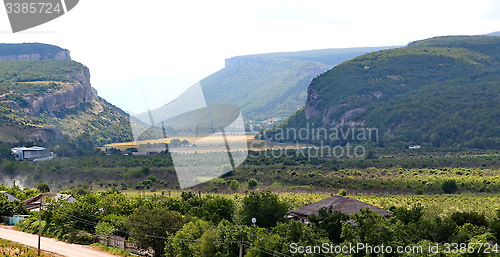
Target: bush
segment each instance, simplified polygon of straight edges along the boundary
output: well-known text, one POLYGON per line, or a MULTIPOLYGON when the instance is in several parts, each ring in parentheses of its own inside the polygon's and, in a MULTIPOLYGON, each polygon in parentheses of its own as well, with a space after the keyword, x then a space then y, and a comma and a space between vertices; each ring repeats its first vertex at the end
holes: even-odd
POLYGON ((71 243, 82 244, 88 245, 93 243, 93 235, 90 233, 85 231, 79 230, 77 231, 73 231, 64 236, 64 238, 63 239, 71 243))
POLYGON ((50 188, 48 184, 44 183, 40 183, 39 185, 38 183, 37 189, 42 193, 46 193, 50 192, 50 188))
POLYGON ((231 180, 229 184, 229 188, 234 191, 235 191, 240 188, 238 187, 240 186, 238 181, 234 180, 231 180))
POLYGON ((497 243, 500 243, 500 219, 497 219, 491 223, 491 232, 495 237, 497 241, 497 243))
POLYGON ((250 189, 254 189, 257 185, 258 184, 257 180, 252 178, 253 179, 249 179, 247 183, 248 183, 248 188, 250 189))
POLYGON ((456 212, 451 215, 451 219, 459 226, 462 226, 467 223, 477 226, 487 227, 488 226, 488 222, 485 215, 474 212, 456 212))
POLYGON ((252 225, 252 219, 255 218, 257 219, 256 225, 260 227, 267 228, 275 227, 278 222, 285 222, 285 216, 288 210, 288 206, 284 201, 280 200, 278 195, 269 191, 259 193, 251 192, 250 194, 243 198, 242 202, 241 213, 241 220, 243 224, 248 225, 252 225))
POLYGON ((444 193, 449 194, 455 193, 456 192, 458 188, 457 184, 455 180, 445 180, 441 185, 441 189, 442 189, 444 193))

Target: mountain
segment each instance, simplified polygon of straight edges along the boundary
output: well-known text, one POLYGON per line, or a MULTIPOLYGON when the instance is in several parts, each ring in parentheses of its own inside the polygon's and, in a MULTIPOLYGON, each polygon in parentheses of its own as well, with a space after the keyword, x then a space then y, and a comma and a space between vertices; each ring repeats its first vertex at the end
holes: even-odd
POLYGON ((345 62, 314 79, 309 86, 306 106, 273 130, 266 132, 266 138, 282 141, 307 141, 315 143, 338 144, 346 143, 334 137, 322 136, 323 140, 307 138, 303 139, 293 135, 287 138, 276 138, 280 131, 304 128, 327 128, 328 133, 336 133, 342 128, 376 128, 379 134, 377 141, 379 146, 390 145, 401 146, 412 144, 446 147, 498 148, 500 144, 500 38, 488 36, 445 36, 413 42, 405 47, 380 51, 366 54, 345 62))
POLYGON ((205 104, 231 104, 240 108, 246 121, 262 121, 271 122, 284 119, 303 107, 306 99, 306 89, 312 79, 334 66, 344 61, 366 53, 392 47, 368 47, 366 48, 331 49, 294 52, 273 53, 233 57, 226 60, 224 68, 202 80, 179 97, 171 102, 151 112, 138 115, 137 117, 145 122, 149 122, 150 117, 155 117, 155 121, 166 120, 178 114, 179 110, 185 110, 187 105, 203 108, 205 104), (201 86, 201 100, 198 93, 201 86), (201 106, 197 106, 198 102, 202 102, 201 106))
POLYGON ((496 31, 498 32, 495 32, 491 33, 485 35, 487 36, 500 36, 500 31, 496 31))
POLYGON ((30 44, 0 44, 0 141, 16 144, 29 142, 44 144, 50 142, 63 141, 69 138, 80 138, 98 145, 115 142, 131 140, 131 135, 128 115, 118 108, 110 104, 98 96, 96 90, 90 85, 90 73, 87 67, 70 59, 69 51, 55 46, 34 43, 30 44))
POLYGON ((19 44, 0 44, 0 60, 60 60, 70 60, 70 52, 57 46, 45 44, 35 43, 25 43, 21 45, 19 44))

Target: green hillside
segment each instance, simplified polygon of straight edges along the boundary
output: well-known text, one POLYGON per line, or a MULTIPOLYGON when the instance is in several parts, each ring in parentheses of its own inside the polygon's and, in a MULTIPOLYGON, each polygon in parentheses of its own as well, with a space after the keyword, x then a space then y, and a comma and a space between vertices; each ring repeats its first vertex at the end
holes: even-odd
MULTIPOLYGON (((405 146, 412 144, 421 144, 425 146, 445 147, 498 148, 500 144, 500 105, 500 38, 485 36, 436 37, 434 38, 410 43, 407 47, 370 53, 345 62, 316 78, 309 86, 306 107, 298 112, 279 127, 280 129, 309 127, 337 128, 375 128, 379 130, 378 146, 390 145, 405 146)), ((338 140, 330 140, 327 144, 343 144, 338 140)), ((278 130, 267 132, 268 137, 272 138, 278 130)), ((285 138, 290 141, 301 140, 298 138, 285 138)))
POLYGON ((96 145, 131 140, 130 127, 127 114, 98 96, 90 84, 90 75, 86 66, 70 60, 9 60, 0 62, 0 141, 14 144, 39 144, 43 145, 66 142, 76 139, 89 144, 89 149, 96 145))
MULTIPOLYGON (((200 83, 207 104, 230 104, 241 108, 245 121, 252 121, 261 122, 265 124, 283 120, 304 106, 307 94, 307 87, 312 79, 334 66, 344 61, 369 52, 390 48, 391 47, 369 47, 365 48, 331 49, 292 52, 272 53, 233 57, 226 60, 225 68, 203 79, 200 83)), ((176 110, 183 109, 192 101, 190 92, 196 85, 178 98, 162 107, 152 111, 157 120, 165 120, 177 115, 176 110)), ((137 116, 141 120, 148 122, 148 114, 144 113, 137 116)))
POLYGON ((485 35, 489 36, 500 36, 500 31, 496 31, 498 32, 495 32, 491 33, 485 35))

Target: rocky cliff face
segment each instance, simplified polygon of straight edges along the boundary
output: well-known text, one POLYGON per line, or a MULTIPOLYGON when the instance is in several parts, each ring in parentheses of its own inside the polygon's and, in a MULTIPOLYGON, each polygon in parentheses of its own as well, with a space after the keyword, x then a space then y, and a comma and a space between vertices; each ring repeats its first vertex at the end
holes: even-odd
POLYGON ((81 72, 75 74, 73 78, 77 81, 69 85, 69 87, 54 93, 32 100, 32 102, 27 110, 28 115, 33 116, 40 114, 43 110, 47 110, 52 116, 56 112, 66 109, 72 109, 84 103, 93 101, 97 97, 97 93, 95 89, 91 87, 90 80, 90 74, 88 68, 85 67, 81 72))
POLYGON ((67 50, 63 50, 58 52, 52 53, 33 53, 27 54, 5 55, 1 55, 0 57, 0 61, 17 60, 52 60, 50 59, 57 60, 71 60, 70 56, 70 52, 67 50))
POLYGON ((364 107, 352 108, 347 108, 350 106, 347 104, 338 104, 331 106, 327 109, 323 109, 318 106, 318 102, 321 96, 318 92, 314 87, 314 84, 311 84, 308 89, 308 94, 304 110, 305 118, 308 120, 314 118, 319 117, 323 126, 333 127, 336 128, 344 126, 352 127, 364 125, 364 122, 360 122, 352 121, 352 117, 359 113, 363 112, 366 110, 364 107))

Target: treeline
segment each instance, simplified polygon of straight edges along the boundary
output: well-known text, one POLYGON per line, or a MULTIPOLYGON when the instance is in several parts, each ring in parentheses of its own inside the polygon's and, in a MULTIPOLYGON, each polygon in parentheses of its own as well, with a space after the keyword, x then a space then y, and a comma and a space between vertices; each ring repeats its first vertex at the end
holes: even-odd
MULTIPOLYGON (((277 195, 268 191, 260 192, 250 192, 242 197, 201 195, 190 192, 184 192, 178 197, 170 197, 162 195, 147 197, 128 197, 115 190, 93 193, 86 190, 61 192, 71 193, 77 197, 77 202, 58 202, 58 204, 49 204, 42 214, 42 234, 77 243, 91 243, 97 237, 105 238, 110 235, 120 236, 136 241, 138 246, 144 250, 154 249, 154 256, 191 256, 204 257, 225 256, 229 257, 238 256, 242 244, 245 256, 304 256, 305 252, 300 252, 298 246, 318 246, 329 245, 341 247, 359 244, 391 247, 395 250, 397 246, 422 247, 420 254, 386 254, 381 256, 433 256, 428 252, 429 246, 439 245, 439 256, 462 256, 445 254, 446 246, 456 244, 458 250, 467 251, 463 256, 469 256, 472 250, 475 256, 498 256, 498 238, 500 238, 500 209, 495 217, 487 217, 482 213, 456 211, 444 216, 426 216, 426 209, 417 204, 411 207, 391 207, 392 216, 388 217, 381 216, 368 210, 361 210, 357 213, 347 215, 328 209, 323 209, 316 215, 310 216, 310 226, 300 222, 285 219, 287 212, 296 207, 277 195), (487 252, 484 247, 479 250, 480 244, 491 246, 487 252)), ((18 227, 24 231, 33 232, 38 231, 37 214, 31 218, 23 220, 18 227)), ((341 256, 367 256, 366 252, 361 251, 341 256)), ((307 256, 326 256, 320 251, 307 256)))
MULTIPOLYGON (((406 156, 382 156, 374 152, 369 159, 350 158, 328 159, 308 155, 308 149, 287 150, 286 156, 283 152, 250 152, 248 158, 241 166, 217 179, 197 186, 200 190, 211 192, 225 192, 244 191, 248 180, 254 178, 258 180, 258 187, 279 189, 294 188, 306 190, 325 189, 337 190, 342 188, 357 192, 381 192, 424 194, 471 192, 494 193, 500 192, 500 184, 498 154, 492 153, 469 153, 420 155, 409 151, 406 156), (442 185, 449 180, 456 182, 456 189, 451 192, 444 191, 442 185), (236 181, 241 186, 230 188, 231 181, 236 181)), ((8 144, 0 153, 4 156, 0 161, 0 173, 3 177, 13 179, 17 177, 23 178, 26 184, 34 186, 38 183, 48 183, 58 190, 76 188, 83 180, 95 189, 104 190, 115 188, 121 190, 135 189, 161 192, 162 190, 177 189, 178 185, 175 168, 168 152, 145 156, 135 156, 130 153, 136 149, 121 152, 110 149, 105 152, 83 151, 85 145, 92 145, 90 141, 80 141, 71 148, 53 148, 60 157, 70 153, 83 156, 74 156, 70 158, 59 158, 43 162, 18 162, 13 159, 8 144)), ((210 163, 211 154, 206 154, 206 163, 210 163)))

